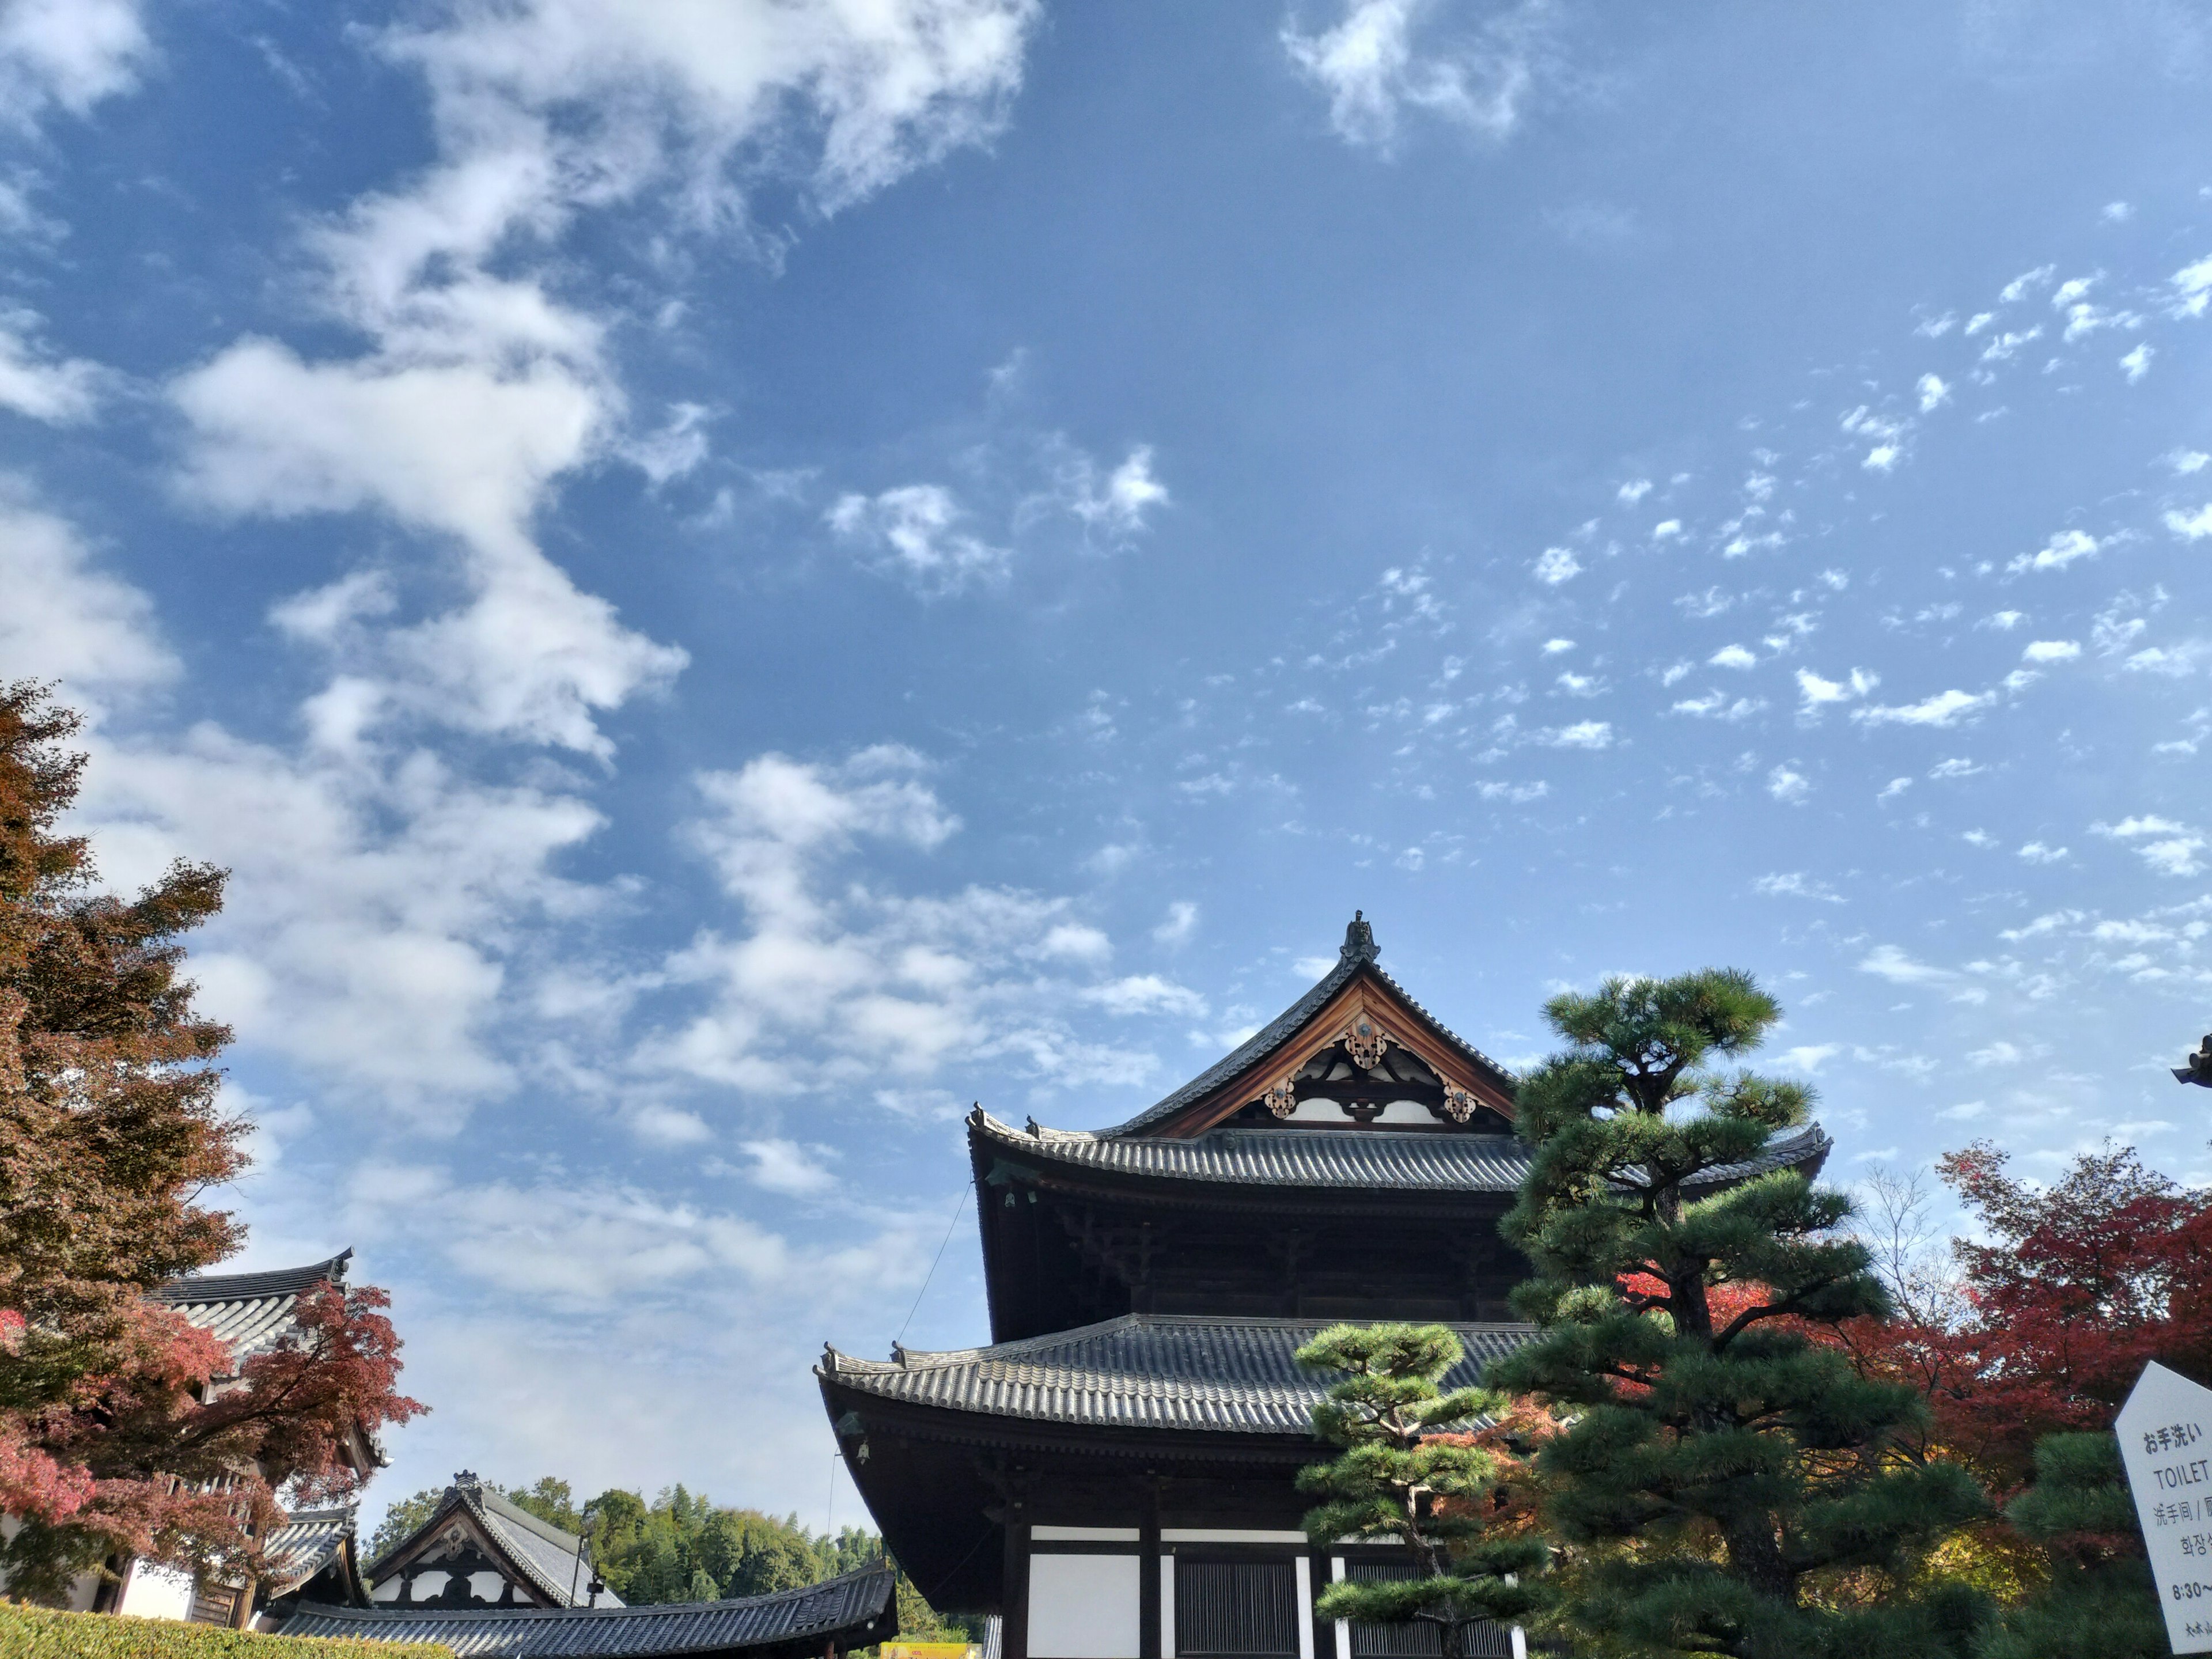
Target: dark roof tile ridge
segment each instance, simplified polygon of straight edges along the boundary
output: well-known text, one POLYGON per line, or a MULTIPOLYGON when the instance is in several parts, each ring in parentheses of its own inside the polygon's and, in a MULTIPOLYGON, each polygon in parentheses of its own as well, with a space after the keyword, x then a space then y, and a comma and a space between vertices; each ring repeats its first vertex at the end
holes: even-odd
POLYGON ((1044 1127, 1040 1133, 1006 1129, 994 1120, 990 1125, 1007 1144, 1046 1149, 1075 1146, 1119 1147, 1123 1146, 1198 1148, 1224 1141, 1263 1145, 1271 1140, 1291 1137, 1301 1142, 1353 1143, 1382 1139, 1394 1145, 1413 1142, 1456 1145, 1468 1142, 1519 1144, 1516 1136, 1508 1132, 1426 1128, 1354 1127, 1311 1124, 1220 1124, 1194 1136, 1158 1136, 1101 1132, 1057 1131, 1044 1127))
MULTIPOLYGON (((497 1496, 484 1492, 480 1486, 457 1486, 463 1502, 488 1532, 501 1544, 509 1558, 540 1589, 573 1607, 574 1583, 565 1585, 552 1577, 520 1541, 511 1535, 507 1516, 489 1508, 484 1499, 497 1496)), ((502 1510, 514 1508, 500 1499, 502 1510)), ((567 1539, 571 1545, 577 1541, 572 1534, 567 1539)), ((562 1541, 545 1538, 546 1542, 562 1541)))
POLYGON ((1047 1352, 1105 1332, 1129 1328, 1161 1316, 1132 1313, 1099 1322, 1003 1342, 955 1350, 931 1351, 901 1348, 904 1359, 868 1360, 830 1349, 837 1355, 837 1373, 895 1374, 919 1370, 939 1369, 967 1362, 1047 1352))
POLYGON ((578 1535, 520 1506, 501 1494, 479 1488, 478 1496, 489 1511, 494 1504, 498 1507, 495 1512, 502 1519, 518 1522, 549 1541, 572 1547, 578 1541, 578 1535))
POLYGON ((150 1294, 162 1301, 186 1305, 211 1302, 255 1300, 293 1293, 326 1279, 343 1279, 345 1266, 355 1253, 349 1246, 331 1257, 303 1267, 227 1274, 198 1274, 181 1276, 155 1287, 150 1294))
POLYGON ((1362 967, 1372 965, 1376 957, 1371 946, 1361 952, 1340 951, 1338 962, 1291 1004, 1229 1053, 1133 1118, 1097 1133, 1103 1138, 1122 1138, 1163 1117, 1273 1052, 1362 967))
MULTIPOLYGON (((1409 1322, 1383 1319, 1343 1318, 1324 1316, 1241 1316, 1227 1315, 1152 1314, 1124 1316, 1122 1319, 1146 1326, 1172 1326, 1181 1328, 1227 1328, 1249 1329, 1301 1329, 1343 1324, 1357 1326, 1409 1322)), ((1433 1322, 1456 1329, 1490 1330, 1533 1330, 1538 1328, 1526 1322, 1504 1321, 1443 1320, 1433 1322)), ((1097 1331, 1104 1327, 1095 1326, 1082 1328, 1097 1331)))
POLYGON ((1443 1036, 1509 1080, 1517 1085, 1520 1079, 1513 1071, 1491 1057, 1455 1032, 1408 993, 1403 986, 1377 963, 1373 968, 1377 975, 1412 1008, 1443 1036))
POLYGON ((875 1575, 889 1576, 893 1569, 880 1560, 826 1580, 754 1596, 707 1601, 597 1607, 474 1608, 406 1607, 343 1607, 303 1601, 293 1616, 349 1618, 365 1621, 413 1621, 599 1619, 623 1620, 646 1617, 694 1616, 707 1612, 760 1607, 804 1597, 875 1575))

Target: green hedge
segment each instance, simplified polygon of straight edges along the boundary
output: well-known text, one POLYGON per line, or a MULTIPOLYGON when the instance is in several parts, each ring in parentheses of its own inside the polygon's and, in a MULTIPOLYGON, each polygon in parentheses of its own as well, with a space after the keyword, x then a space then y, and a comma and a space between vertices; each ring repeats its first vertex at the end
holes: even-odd
MULTIPOLYGON (((288 1637, 170 1620, 142 1619, 123 1615, 65 1613, 0 1601, 0 1659, 362 1659, 367 1643, 344 1638, 288 1637)), ((374 1659, 453 1659, 449 1650, 437 1644, 374 1643, 374 1659)))

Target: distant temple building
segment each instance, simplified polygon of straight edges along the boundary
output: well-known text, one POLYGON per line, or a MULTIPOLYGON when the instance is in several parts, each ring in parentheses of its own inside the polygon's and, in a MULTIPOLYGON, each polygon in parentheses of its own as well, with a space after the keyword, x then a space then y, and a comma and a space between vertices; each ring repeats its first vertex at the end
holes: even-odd
POLYGON ((463 1470, 447 1489, 429 1519, 366 1567, 373 1604, 398 1607, 511 1608, 623 1606, 622 1601, 595 1578, 582 1540, 484 1487, 474 1473, 463 1470))
MULTIPOLYGON (((845 1462, 899 1563, 940 1610, 1000 1614, 1005 1659, 1349 1659, 1436 1650, 1434 1632, 1326 1623, 1313 1614, 1313 1598, 1328 1581, 1406 1573, 1402 1551, 1374 1546, 1310 1547, 1295 1474, 1328 1454, 1312 1436, 1310 1412, 1329 1379, 1305 1372, 1294 1352, 1324 1326, 1341 1320, 1406 1319, 1451 1324, 1468 1352, 1446 1386, 1474 1383, 1485 1362, 1529 1339, 1531 1328, 1510 1322, 1507 1296, 1528 1264, 1498 1233, 1531 1157, 1512 1133, 1516 1079, 1440 1023, 1378 967, 1371 928, 1356 915, 1332 969, 1279 1018, 1215 1065, 1125 1125, 1093 1133, 1012 1127, 978 1109, 968 1122, 994 1345, 864 1360, 828 1348, 817 1374, 845 1462)), ((1829 1142, 1808 1127, 1716 1183, 1784 1166, 1817 1170, 1829 1142)), ((1519 1652, 1519 1632, 1492 1630, 1489 1651, 1519 1652)))

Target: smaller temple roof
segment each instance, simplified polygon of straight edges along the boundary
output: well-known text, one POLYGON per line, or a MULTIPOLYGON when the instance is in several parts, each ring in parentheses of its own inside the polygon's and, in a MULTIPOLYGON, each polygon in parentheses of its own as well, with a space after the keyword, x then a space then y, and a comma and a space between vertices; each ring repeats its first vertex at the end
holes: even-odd
MULTIPOLYGON (((265 1584, 271 1597, 283 1595, 300 1587, 347 1553, 356 1536, 356 1514, 352 1504, 324 1508, 294 1510, 286 1523, 266 1534, 265 1556, 270 1571, 265 1584)), ((357 1575, 349 1574, 356 1593, 359 1589, 357 1575)))
POLYGON ((750 1598, 644 1607, 469 1611, 394 1611, 302 1605, 283 1627, 283 1635, 441 1644, 460 1659, 624 1659, 631 1656, 760 1654, 781 1650, 815 1654, 835 1644, 840 1650, 869 1644, 896 1634, 895 1573, 887 1564, 881 1563, 810 1586, 750 1598))
MULTIPOLYGON (((519 1573, 563 1608, 586 1600, 585 1586, 593 1576, 589 1559, 580 1559, 580 1538, 483 1487, 475 1474, 463 1470, 450 1486, 430 1518, 365 1568, 364 1577, 373 1584, 387 1576, 387 1567, 409 1554, 418 1541, 440 1531, 456 1508, 466 1509, 494 1546, 507 1556, 519 1573)), ((600 1606, 619 1609, 623 1604, 610 1590, 600 1592, 600 1606)))
POLYGON ((1340 948, 1339 962, 1297 1001, 1229 1054, 1133 1119, 1099 1133, 1109 1137, 1137 1136, 1261 1062, 1295 1037, 1363 969, 1374 975, 1430 1028, 1431 1033, 1494 1080, 1509 1098, 1516 1081, 1511 1073, 1447 1028, 1375 963, 1380 951, 1363 913, 1356 912, 1340 948))
POLYGON ((342 1285, 353 1251, 349 1248, 324 1261, 300 1267, 247 1273, 189 1275, 155 1288, 152 1296, 180 1311, 190 1323, 210 1333, 228 1345, 234 1366, 274 1346, 292 1328, 292 1312, 302 1294, 325 1281, 342 1285))
MULTIPOLYGON (((931 1352, 900 1349, 891 1362, 861 1360, 827 1347, 817 1376, 860 1392, 931 1407, 1058 1424, 1243 1433, 1310 1435, 1312 1406, 1322 1399, 1329 1379, 1297 1364, 1295 1352, 1336 1321, 1133 1314, 1098 1324, 979 1348, 931 1352)), ((1447 1389, 1475 1384, 1484 1362, 1515 1350, 1534 1334, 1530 1325, 1453 1323, 1468 1355, 1444 1379, 1447 1389)))
MULTIPOLYGON (((1025 1130, 1002 1122, 977 1108, 969 1121, 978 1134, 1036 1158, 1084 1168, 1194 1182, 1340 1189, 1511 1193, 1517 1189, 1533 1159, 1533 1149, 1513 1136, 1299 1127, 1217 1128, 1188 1139, 1125 1138, 1121 1131, 1025 1130)), ((1818 1166, 1832 1144, 1819 1125, 1808 1125, 1775 1139, 1758 1159, 1706 1171, 1692 1186, 1719 1186, 1784 1168, 1818 1166)))

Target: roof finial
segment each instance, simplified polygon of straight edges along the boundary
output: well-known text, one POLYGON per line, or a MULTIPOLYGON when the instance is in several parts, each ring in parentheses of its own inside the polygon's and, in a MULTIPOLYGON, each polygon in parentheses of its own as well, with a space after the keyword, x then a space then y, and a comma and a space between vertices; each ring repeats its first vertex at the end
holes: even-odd
POLYGON ((1378 953, 1371 927, 1364 919, 1364 912, 1356 909, 1354 917, 1347 927, 1344 942, 1340 949, 1340 957, 1358 960, 1373 960, 1378 953))

